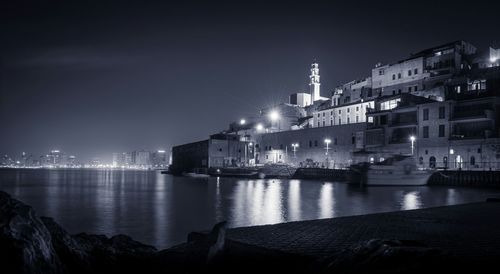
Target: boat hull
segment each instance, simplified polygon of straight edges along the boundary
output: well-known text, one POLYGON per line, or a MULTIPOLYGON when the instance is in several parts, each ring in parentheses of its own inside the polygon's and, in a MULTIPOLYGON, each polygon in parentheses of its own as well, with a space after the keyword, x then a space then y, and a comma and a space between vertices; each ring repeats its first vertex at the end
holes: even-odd
POLYGON ((423 171, 419 171, 413 172, 409 174, 396 172, 391 172, 375 170, 368 170, 366 177, 365 185, 384 185, 388 186, 392 185, 397 186, 422 186, 427 184, 428 180, 432 174, 431 172, 423 171))

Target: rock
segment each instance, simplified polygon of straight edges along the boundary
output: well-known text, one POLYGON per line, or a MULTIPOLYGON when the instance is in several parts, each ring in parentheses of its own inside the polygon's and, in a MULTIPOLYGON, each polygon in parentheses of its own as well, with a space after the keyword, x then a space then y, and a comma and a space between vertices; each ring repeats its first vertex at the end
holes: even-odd
POLYGON ((377 239, 373 239, 352 246, 329 258, 321 262, 327 266, 322 269, 326 273, 420 273, 423 271, 429 271, 436 270, 434 267, 442 262, 443 254, 441 250, 427 247, 415 241, 377 239))
MULTIPOLYGON (((159 262, 156 248, 136 241, 125 235, 119 235, 109 238, 103 235, 92 235, 84 233, 71 235, 51 218, 45 217, 37 217, 33 209, 23 203, 12 198, 6 193, 0 191, 0 258, 2 258, 1 273, 124 273, 133 272, 156 273, 160 270, 154 268, 159 262)), ((167 260, 167 255, 162 257, 167 260)))
POLYGON ((61 262, 53 247, 51 235, 41 220, 36 215, 32 208, 19 201, 14 199, 7 193, 0 191, 0 258, 2 258, 2 273, 60 273, 63 271, 61 262))

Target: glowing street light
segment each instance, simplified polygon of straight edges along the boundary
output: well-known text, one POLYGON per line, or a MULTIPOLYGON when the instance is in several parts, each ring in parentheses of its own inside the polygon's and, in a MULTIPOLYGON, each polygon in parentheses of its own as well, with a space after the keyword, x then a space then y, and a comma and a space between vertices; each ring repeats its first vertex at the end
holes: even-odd
POLYGON ((240 125, 245 125, 246 124, 246 120, 245 119, 241 119, 240 121, 240 125))
POLYGON ((259 132, 262 132, 264 130, 264 126, 260 123, 259 122, 256 126, 256 130, 259 132))
POLYGON ((299 146, 299 144, 297 143, 292 143, 291 145, 293 149, 294 157, 295 159, 296 157, 296 151, 299 146))
POLYGON ((411 147, 411 153, 413 156, 414 152, 414 142, 416 141, 416 137, 412 135, 411 137, 410 135, 411 147))
POLYGON ((325 155, 328 155, 329 145, 331 143, 331 139, 328 139, 328 138, 324 140, 325 145, 326 143, 326 149, 325 147, 326 151, 325 155))
POLYGON ((271 121, 276 121, 280 119, 280 115, 278 111, 274 110, 269 113, 269 117, 271 121))

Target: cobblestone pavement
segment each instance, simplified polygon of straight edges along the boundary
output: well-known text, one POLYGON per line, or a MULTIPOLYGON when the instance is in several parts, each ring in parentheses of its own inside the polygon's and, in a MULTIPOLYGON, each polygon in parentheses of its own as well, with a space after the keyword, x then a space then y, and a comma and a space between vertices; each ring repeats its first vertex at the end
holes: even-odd
POLYGON ((452 255, 481 259, 481 257, 495 257, 500 258, 500 202, 485 202, 479 203, 414 210, 315 220, 284 223, 279 224, 228 229, 227 237, 232 240, 261 247, 298 254, 318 257, 330 255, 357 242, 376 238, 406 240, 415 240, 425 244, 430 247, 440 248, 452 255))

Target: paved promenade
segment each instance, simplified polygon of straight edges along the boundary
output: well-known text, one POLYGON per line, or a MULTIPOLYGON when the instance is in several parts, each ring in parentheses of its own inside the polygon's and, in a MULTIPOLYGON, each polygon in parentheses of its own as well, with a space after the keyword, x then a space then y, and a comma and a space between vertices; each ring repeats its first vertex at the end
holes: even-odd
POLYGON ((480 261, 484 258, 500 258, 500 202, 483 202, 470 204, 376 214, 305 221, 250 227, 235 228, 227 230, 227 238, 239 242, 275 250, 309 256, 318 257, 328 256, 358 242, 373 239, 385 239, 414 240, 422 243, 430 247, 438 248, 452 255, 480 261))

